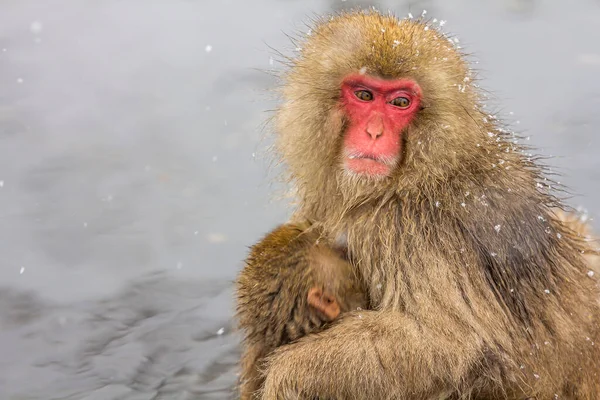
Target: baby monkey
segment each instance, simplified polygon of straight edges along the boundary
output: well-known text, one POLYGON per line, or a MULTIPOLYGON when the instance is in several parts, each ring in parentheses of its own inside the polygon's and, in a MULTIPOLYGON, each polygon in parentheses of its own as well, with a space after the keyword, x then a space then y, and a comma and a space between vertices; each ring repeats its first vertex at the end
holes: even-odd
POLYGON ((239 325, 245 334, 241 376, 241 399, 250 399, 263 383, 259 371, 262 361, 276 348, 294 341, 306 335, 320 331, 329 323, 337 319, 341 314, 367 306, 366 292, 342 251, 322 242, 320 231, 308 224, 284 224, 267 235, 265 239, 251 249, 244 271, 237 280, 237 306, 239 325))

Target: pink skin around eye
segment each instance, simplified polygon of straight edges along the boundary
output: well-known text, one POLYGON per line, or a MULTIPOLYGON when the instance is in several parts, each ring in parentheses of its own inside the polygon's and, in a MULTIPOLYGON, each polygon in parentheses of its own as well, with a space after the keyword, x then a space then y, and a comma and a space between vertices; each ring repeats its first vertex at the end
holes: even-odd
POLYGON ((344 163, 346 170, 353 173, 375 177, 388 176, 397 163, 401 152, 401 136, 406 127, 410 124, 419 108, 421 97, 421 89, 414 81, 407 79, 388 80, 357 74, 346 76, 342 83, 342 104, 350 122, 344 138, 344 163), (389 103, 397 97, 406 97, 410 103, 405 109, 389 103), (369 91, 372 95, 372 101, 363 101, 356 96, 356 92, 361 90, 369 91))

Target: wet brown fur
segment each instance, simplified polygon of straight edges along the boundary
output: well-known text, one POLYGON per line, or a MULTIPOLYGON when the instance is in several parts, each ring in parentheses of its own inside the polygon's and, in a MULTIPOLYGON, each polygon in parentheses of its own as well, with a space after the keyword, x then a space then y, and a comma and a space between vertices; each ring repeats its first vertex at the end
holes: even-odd
MULTIPOLYGON (((586 228, 571 220, 567 213, 558 218, 553 210, 563 208, 538 161, 494 118, 483 112, 475 78, 456 46, 427 23, 381 15, 375 12, 353 12, 318 21, 284 79, 282 104, 276 116, 277 150, 288 169, 290 180, 297 189, 299 205, 294 219, 316 221, 331 239, 346 238, 349 255, 360 278, 366 283, 372 309, 349 313, 327 329, 276 350, 265 371, 264 399, 523 399, 600 399, 600 323, 598 275, 587 274, 599 264, 591 243, 581 237, 586 228), (346 119, 339 103, 341 78, 361 70, 383 78, 412 78, 422 87, 424 107, 403 135, 402 162, 391 176, 376 181, 347 174, 339 161, 346 119)), ((254 276, 247 276, 248 285, 267 281, 257 265, 254 276)), ((257 318, 265 320, 274 317, 267 312, 257 318)))
POLYGON ((262 384, 262 378, 260 372, 261 364, 275 348, 295 341, 308 334, 317 332, 325 328, 330 321, 307 303, 307 296, 311 288, 318 287, 324 292, 330 293, 336 300, 342 313, 367 307, 365 291, 350 265, 339 252, 322 243, 321 233, 305 224, 288 224, 278 227, 252 248, 243 272, 237 281, 237 306, 240 326, 245 334, 242 362, 240 391, 242 400, 253 398, 262 384))

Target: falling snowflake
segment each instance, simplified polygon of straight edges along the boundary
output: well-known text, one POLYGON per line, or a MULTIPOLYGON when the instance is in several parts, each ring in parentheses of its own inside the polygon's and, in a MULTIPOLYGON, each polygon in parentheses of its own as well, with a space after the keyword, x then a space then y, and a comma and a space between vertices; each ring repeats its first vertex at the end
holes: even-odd
POLYGON ((205 50, 206 53, 210 53, 212 51, 213 47, 210 45, 206 45, 205 50))
POLYGON ((501 229, 501 225, 499 224, 497 225, 495 225, 494 228, 497 233, 499 233, 501 229))
POLYGON ((217 335, 219 335, 219 336, 223 334, 225 331, 225 330, 223 327, 221 328, 217 331, 217 335))
POLYGON ((31 23, 30 28, 31 32, 35 34, 39 34, 42 31, 43 27, 42 23, 38 21, 35 21, 31 23))
POLYGON ((218 233, 212 233, 208 235, 207 238, 209 242, 214 244, 221 243, 227 241, 227 237, 225 235, 218 233))

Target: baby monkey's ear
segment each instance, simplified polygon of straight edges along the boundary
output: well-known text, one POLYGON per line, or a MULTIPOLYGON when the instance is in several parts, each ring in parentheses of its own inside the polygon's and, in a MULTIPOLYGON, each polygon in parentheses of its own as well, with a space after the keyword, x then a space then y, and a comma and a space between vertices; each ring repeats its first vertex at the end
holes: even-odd
POLYGON ((314 287, 309 290, 308 295, 308 304, 315 309, 325 316, 328 321, 332 321, 338 317, 340 313, 340 308, 339 304, 337 300, 334 296, 327 292, 317 287, 314 287))

